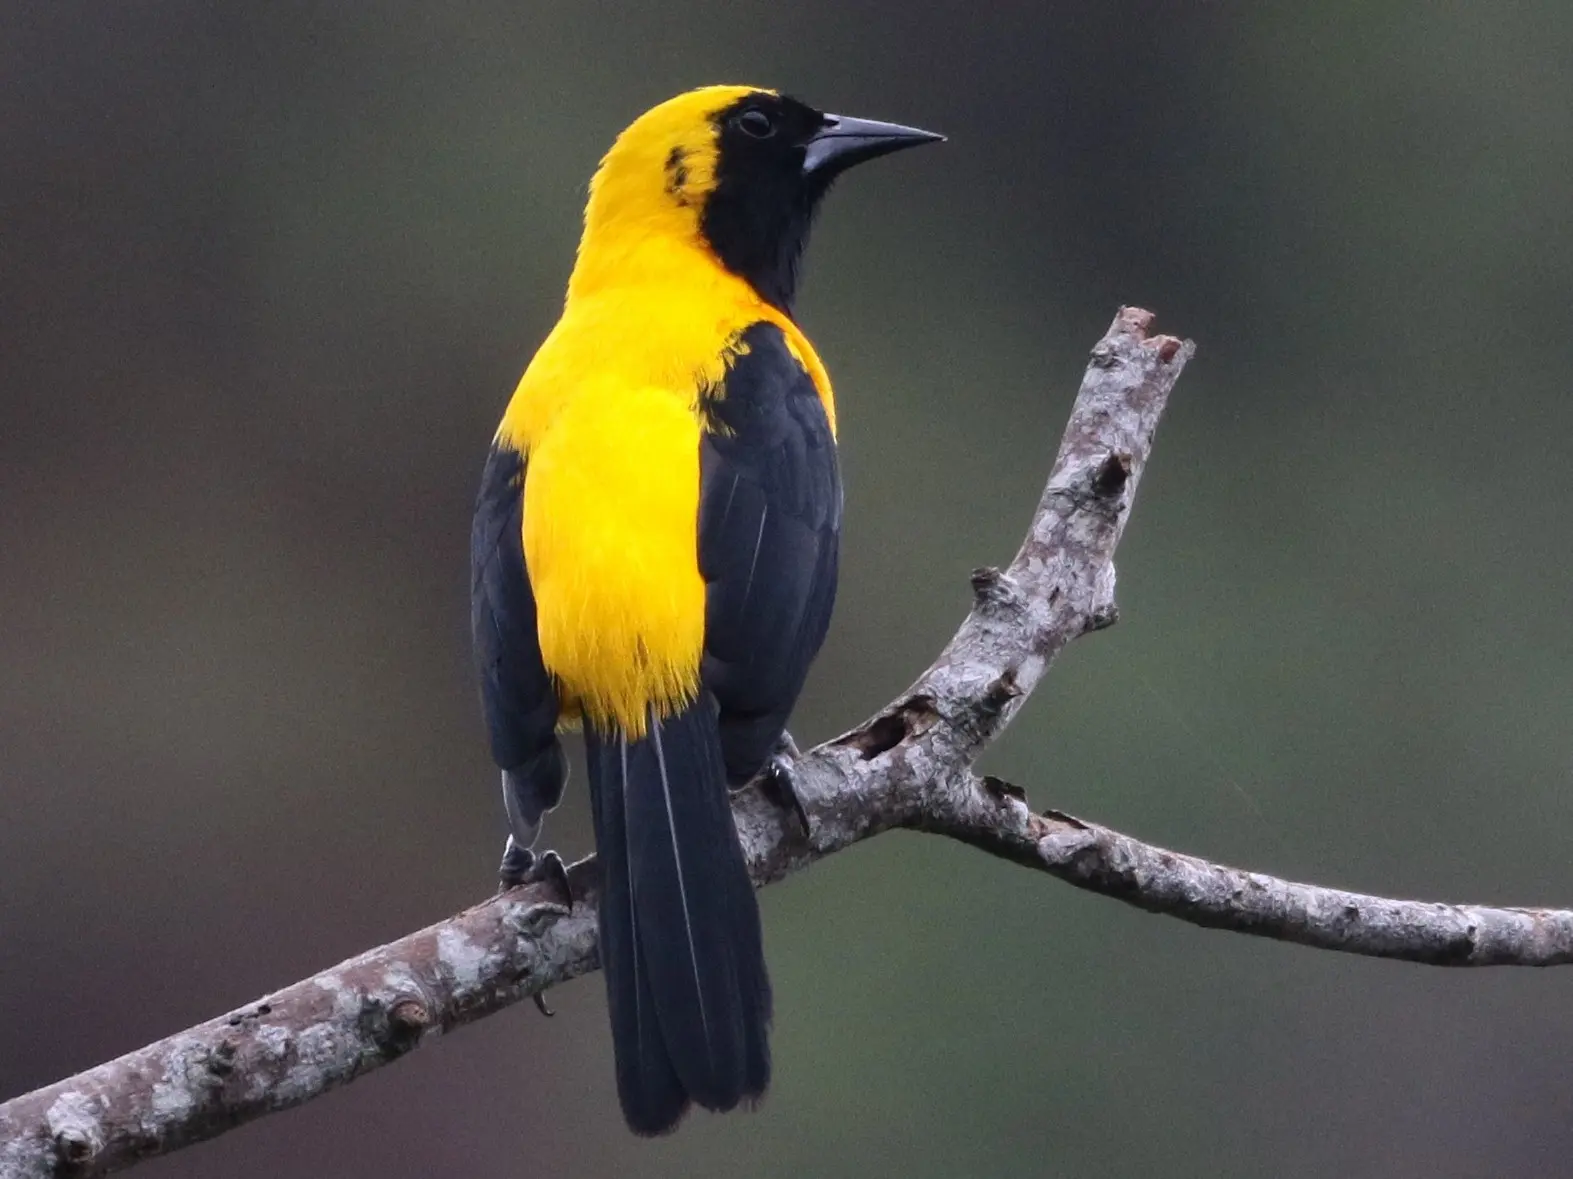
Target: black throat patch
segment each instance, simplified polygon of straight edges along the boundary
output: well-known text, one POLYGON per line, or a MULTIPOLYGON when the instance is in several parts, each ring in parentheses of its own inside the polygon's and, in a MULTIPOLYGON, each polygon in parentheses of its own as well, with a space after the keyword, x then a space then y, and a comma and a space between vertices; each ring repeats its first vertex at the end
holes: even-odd
POLYGON ((789 315, 797 287, 801 260, 816 210, 829 182, 802 173, 805 144, 824 124, 823 114, 794 99, 760 92, 740 99, 717 114, 718 154, 714 187, 705 199, 700 230, 721 264, 747 281, 764 300, 789 315), (770 127, 767 135, 757 134, 764 125, 770 127))

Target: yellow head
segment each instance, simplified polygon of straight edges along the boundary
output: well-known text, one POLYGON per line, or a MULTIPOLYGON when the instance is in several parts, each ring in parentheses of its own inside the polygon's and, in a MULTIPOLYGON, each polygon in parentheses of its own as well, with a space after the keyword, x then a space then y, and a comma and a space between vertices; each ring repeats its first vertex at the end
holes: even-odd
POLYGON ((909 127, 826 114, 776 91, 742 86, 710 86, 679 95, 644 113, 619 136, 592 180, 573 289, 591 287, 638 270, 637 259, 643 251, 695 250, 750 283, 763 299, 787 312, 795 292, 797 268, 815 210, 834 178, 853 164, 943 137, 909 127))

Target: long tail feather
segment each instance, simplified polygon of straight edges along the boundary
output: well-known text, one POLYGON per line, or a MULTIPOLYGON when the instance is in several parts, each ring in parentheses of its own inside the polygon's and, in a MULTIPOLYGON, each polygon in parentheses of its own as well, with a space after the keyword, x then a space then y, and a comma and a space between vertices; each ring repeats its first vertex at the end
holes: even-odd
POLYGON ((712 1110, 727 1110, 763 1095, 769 1080, 768 1028, 772 1007, 758 909, 731 816, 713 702, 706 695, 675 716, 651 720, 646 738, 636 741, 590 734, 590 771, 603 876, 601 934, 622 1103, 630 1125, 641 1133, 660 1133, 675 1125, 690 1099, 712 1110))
POLYGON ((640 965, 638 922, 629 870, 623 800, 627 769, 627 746, 621 736, 605 741, 587 733, 587 765, 598 854, 602 875, 602 894, 599 915, 599 941, 613 1035, 619 1098, 629 1127, 641 1135, 659 1135, 674 1128, 690 1106, 688 1095, 675 1073, 660 1030, 648 977, 640 965))

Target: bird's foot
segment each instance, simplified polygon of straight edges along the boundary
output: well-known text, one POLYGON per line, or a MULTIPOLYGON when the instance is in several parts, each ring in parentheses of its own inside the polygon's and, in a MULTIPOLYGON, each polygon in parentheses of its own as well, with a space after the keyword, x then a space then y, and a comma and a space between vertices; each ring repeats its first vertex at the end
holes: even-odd
POLYGON ((761 785, 766 794, 777 806, 792 808, 806 838, 811 836, 812 829, 807 812, 795 786, 794 764, 801 755, 789 732, 783 732, 761 772, 761 785))
POLYGON ((499 891, 504 891, 524 883, 527 875, 534 867, 536 859, 535 853, 528 847, 518 843, 510 836, 506 842, 505 849, 499 869, 499 891))
MULTIPOLYGON (((560 855, 552 850, 536 853, 509 836, 499 871, 499 891, 537 883, 553 883, 571 909, 574 900, 571 882, 566 866, 560 855)), ((556 1014, 547 1005, 541 993, 537 992, 532 997, 533 1004, 545 1016, 550 1017, 556 1014)))
POLYGON ((559 854, 551 849, 540 854, 534 867, 527 873, 526 882, 531 883, 545 882, 554 884, 569 908, 573 906, 575 900, 571 880, 565 863, 559 854))
POLYGON ((566 866, 560 855, 554 851, 548 850, 538 854, 531 849, 520 844, 510 836, 508 840, 499 870, 500 889, 505 890, 524 885, 539 883, 552 883, 565 899, 565 903, 571 908, 574 902, 573 890, 566 866))

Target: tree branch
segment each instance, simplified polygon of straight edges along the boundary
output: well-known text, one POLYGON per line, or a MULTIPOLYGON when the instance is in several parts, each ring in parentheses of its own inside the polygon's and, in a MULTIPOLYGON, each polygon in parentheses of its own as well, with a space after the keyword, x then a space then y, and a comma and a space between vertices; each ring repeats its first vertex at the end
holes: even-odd
MULTIPOLYGON (((980 569, 973 574, 974 606, 943 654, 899 699, 864 724, 802 756, 793 770, 800 813, 752 786, 734 797, 734 816, 757 883, 767 884, 866 837, 897 827, 936 832, 1142 908, 1196 923, 1329 949, 1445 965, 1551 965, 1573 962, 1573 912, 1452 906, 1392 900, 1276 880, 1163 850, 1057 812, 1031 813, 1022 790, 971 769, 979 754, 1008 724, 1058 653, 1074 638, 1115 621, 1113 557, 1166 400, 1194 348, 1171 337, 1148 337, 1149 313, 1124 308, 1094 350, 1055 464, 1020 552, 1006 570, 980 569)), ((211 1137, 272 1111, 296 1106, 400 1056, 431 1038, 596 968, 596 867, 590 858, 569 869, 575 901, 569 909, 545 884, 511 891, 226 1015, 0 1106, 0 1178, 101 1175, 211 1137)))
POLYGON ((1438 966, 1553 966, 1573 963, 1573 911, 1531 908, 1502 908, 1398 900, 1287 881, 1159 848, 1058 811, 1029 812, 1021 789, 989 776, 975 780, 973 790, 996 801, 1000 811, 990 822, 931 815, 923 828, 956 838, 997 855, 1041 870, 1078 887, 1198 925, 1366 956, 1392 958, 1438 966))

